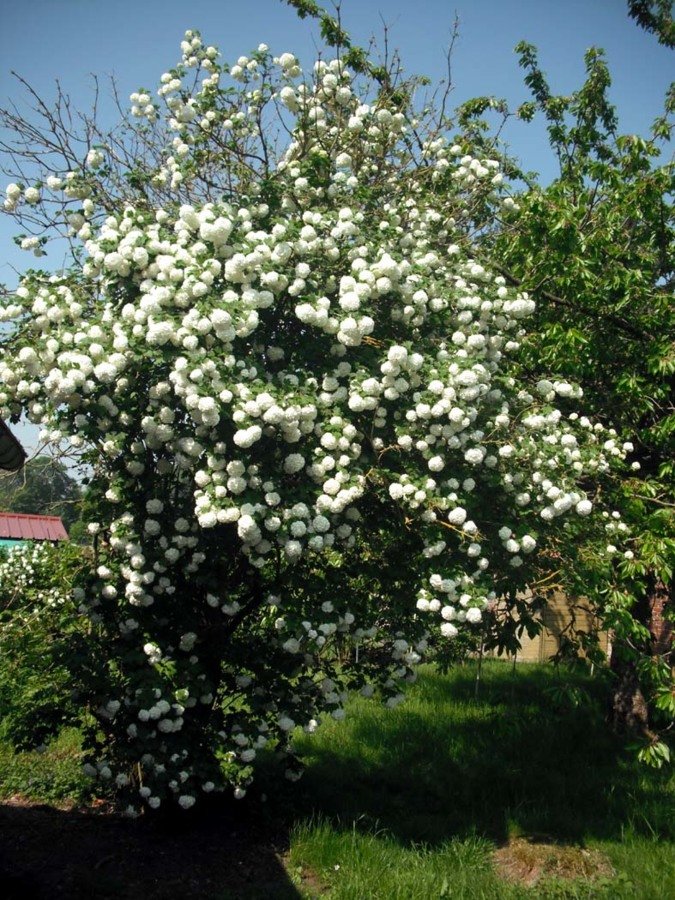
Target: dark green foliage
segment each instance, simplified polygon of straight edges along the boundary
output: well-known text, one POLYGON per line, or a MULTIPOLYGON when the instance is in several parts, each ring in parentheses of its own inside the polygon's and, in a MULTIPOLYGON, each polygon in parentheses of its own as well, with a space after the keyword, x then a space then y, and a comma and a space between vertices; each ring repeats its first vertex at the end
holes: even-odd
POLYGON ((672 0, 628 0, 628 7, 629 15, 645 30, 655 33, 658 38, 659 42, 669 47, 675 47, 675 21, 673 17, 673 5, 672 0))

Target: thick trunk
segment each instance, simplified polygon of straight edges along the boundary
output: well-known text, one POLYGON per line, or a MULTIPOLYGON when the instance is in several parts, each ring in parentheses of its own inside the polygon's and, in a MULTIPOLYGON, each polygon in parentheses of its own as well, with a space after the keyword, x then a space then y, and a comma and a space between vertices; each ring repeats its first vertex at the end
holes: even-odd
MULTIPOLYGON (((648 705, 641 689, 636 664, 629 649, 622 647, 618 641, 613 647, 611 663, 611 669, 616 678, 611 699, 611 717, 613 726, 616 732, 638 734, 649 737, 654 737, 650 727, 648 705)), ((651 656, 663 658, 670 663, 673 646, 673 634, 672 623, 666 620, 665 615, 670 599, 669 588, 661 581, 656 579, 651 590, 643 599, 634 613, 649 630, 650 640, 644 651, 651 656)))
POLYGON ((649 607, 649 628, 651 636, 652 655, 663 657, 666 662, 670 662, 673 646, 673 625, 665 616, 671 598, 669 588, 662 580, 657 580, 648 599, 649 607))
POLYGON ((622 648, 616 647, 612 657, 611 668, 616 678, 611 699, 611 710, 612 724, 615 731, 619 733, 632 733, 646 735, 649 731, 649 717, 647 704, 639 684, 635 663, 619 655, 622 648))

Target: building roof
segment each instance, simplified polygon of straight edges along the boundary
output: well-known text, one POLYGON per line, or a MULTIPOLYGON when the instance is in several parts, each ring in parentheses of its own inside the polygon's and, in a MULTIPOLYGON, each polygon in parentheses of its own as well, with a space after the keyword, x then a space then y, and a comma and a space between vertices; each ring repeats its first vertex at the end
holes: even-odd
POLYGON ((22 466, 26 458, 26 453, 20 443, 15 437, 0 417, 0 471, 16 471, 22 466))
POLYGON ((50 541, 68 540, 68 535, 60 517, 54 516, 46 516, 17 513, 9 513, 1 512, 0 517, 0 537, 4 539, 50 541))

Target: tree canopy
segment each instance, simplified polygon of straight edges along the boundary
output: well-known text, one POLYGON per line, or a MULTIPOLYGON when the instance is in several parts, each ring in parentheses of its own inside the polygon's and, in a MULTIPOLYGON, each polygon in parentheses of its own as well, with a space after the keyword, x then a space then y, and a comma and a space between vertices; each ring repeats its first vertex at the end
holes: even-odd
POLYGON ((672 695, 672 599, 670 594, 675 557, 673 437, 675 433, 673 378, 675 371, 675 309, 672 292, 675 276, 673 193, 675 170, 671 160, 662 161, 663 144, 670 136, 673 93, 667 94, 665 114, 654 123, 652 136, 622 135, 615 110, 608 99, 610 79, 603 53, 592 49, 586 55, 586 84, 569 96, 556 96, 549 87, 533 47, 523 43, 517 48, 534 98, 534 108, 547 120, 551 146, 559 161, 559 176, 548 186, 531 185, 519 198, 519 217, 499 232, 493 249, 509 282, 530 290, 537 303, 536 325, 524 348, 522 363, 530 370, 550 369, 582 385, 588 411, 606 423, 611 422, 631 444, 631 467, 611 488, 611 501, 624 516, 633 536, 629 553, 621 554, 610 538, 605 549, 612 563, 599 565, 585 547, 572 554, 565 588, 575 596, 597 592, 596 602, 614 636, 613 665, 619 677, 615 713, 623 726, 640 726, 654 745, 639 684, 649 699, 656 722, 667 728, 675 711, 672 695))
POLYGON ((628 0, 629 15, 643 28, 656 34, 659 42, 669 47, 675 47, 675 22, 673 18, 673 7, 672 0, 628 0))
POLYGON ((80 512, 79 506, 82 496, 82 490, 79 483, 69 473, 64 463, 57 458, 45 455, 41 455, 28 460, 20 471, 0 476, 0 510, 12 512, 60 516, 67 528, 79 518, 80 512))

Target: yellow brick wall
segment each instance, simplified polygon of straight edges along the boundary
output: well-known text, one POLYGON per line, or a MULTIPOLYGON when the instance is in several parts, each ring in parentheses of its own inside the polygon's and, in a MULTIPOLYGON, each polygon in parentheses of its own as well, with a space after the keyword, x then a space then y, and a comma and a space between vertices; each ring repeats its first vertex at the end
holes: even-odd
MULTIPOLYGON (((531 639, 525 631, 520 638, 521 647, 516 656, 517 661, 532 662, 542 662, 547 660, 559 650, 562 635, 571 631, 597 632, 599 625, 587 602, 583 600, 571 600, 561 593, 556 592, 551 598, 539 617, 543 624, 542 632, 531 639)), ((599 632, 600 648, 609 655, 610 649, 609 635, 605 632, 599 632)))

